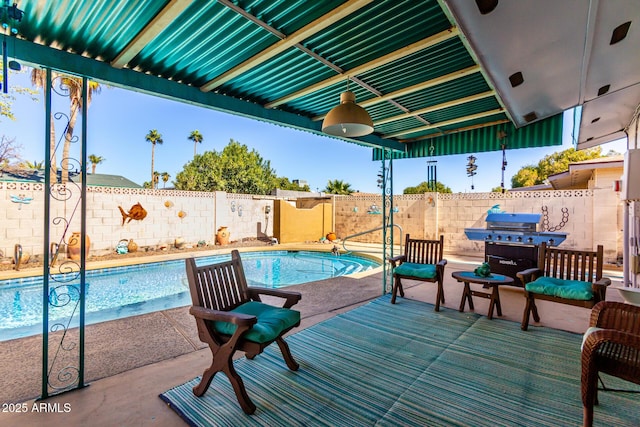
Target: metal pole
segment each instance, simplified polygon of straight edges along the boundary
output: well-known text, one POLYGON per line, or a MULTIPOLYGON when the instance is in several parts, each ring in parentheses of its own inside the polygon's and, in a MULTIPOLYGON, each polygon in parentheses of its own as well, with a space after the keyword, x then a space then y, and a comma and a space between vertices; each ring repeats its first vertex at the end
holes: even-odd
MULTIPOLYGON (((51 102, 51 68, 46 68, 46 83, 44 92, 45 98, 45 163, 44 210, 44 246, 43 253, 47 254, 49 249, 50 237, 50 232, 49 228, 50 220, 51 176, 51 102)), ((48 335, 49 323, 48 325, 49 309, 49 276, 50 260, 47 256, 43 265, 43 320, 42 324, 43 330, 42 361, 42 383, 41 398, 44 399, 48 397, 48 343, 49 339, 48 335)))

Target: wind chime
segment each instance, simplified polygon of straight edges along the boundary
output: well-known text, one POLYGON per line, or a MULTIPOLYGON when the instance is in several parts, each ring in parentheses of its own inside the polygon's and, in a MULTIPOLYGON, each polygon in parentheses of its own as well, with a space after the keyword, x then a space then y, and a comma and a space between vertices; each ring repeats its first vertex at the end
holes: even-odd
POLYGON ((429 154, 430 158, 427 162, 427 187, 430 192, 437 192, 437 161, 433 159, 433 156, 435 148, 432 141, 429 150, 429 154))
POLYGON ((471 179, 471 190, 474 190, 473 176, 476 175, 477 171, 476 173, 477 166, 474 162, 478 159, 475 156, 471 155, 467 158, 468 162, 466 166, 467 176, 472 178, 471 179))
POLYGON ((16 26, 22 19, 23 11, 17 8, 17 3, 14 3, 11 7, 9 0, 4 0, 4 4, 0 8, 0 20, 3 32, 2 39, 2 49, 3 73, 2 90, 4 94, 8 93, 8 68, 17 71, 21 69, 20 65, 16 60, 8 61, 7 43, 6 39, 8 35, 15 37, 18 33, 18 30, 16 26))
POLYGON ((499 139, 502 152, 502 166, 501 189, 503 194, 506 192, 505 188, 504 181, 505 172, 507 164, 506 155, 506 150, 507 142, 506 144, 507 133, 502 130, 498 132, 498 139, 499 139))

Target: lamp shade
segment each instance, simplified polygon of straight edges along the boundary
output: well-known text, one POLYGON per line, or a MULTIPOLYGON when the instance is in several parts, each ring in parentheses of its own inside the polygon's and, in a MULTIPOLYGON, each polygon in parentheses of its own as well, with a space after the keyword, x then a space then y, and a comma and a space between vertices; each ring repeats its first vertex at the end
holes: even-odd
POLYGON ((340 94, 340 99, 341 103, 335 107, 325 116, 322 127, 322 131, 328 134, 336 136, 352 137, 363 136, 372 133, 374 129, 372 120, 366 110, 355 103, 355 94, 349 90, 340 94))

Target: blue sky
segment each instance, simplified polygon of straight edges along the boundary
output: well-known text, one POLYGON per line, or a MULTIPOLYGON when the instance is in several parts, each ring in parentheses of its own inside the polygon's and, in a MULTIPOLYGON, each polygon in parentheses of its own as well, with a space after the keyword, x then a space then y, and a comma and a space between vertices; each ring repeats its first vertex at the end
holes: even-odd
MULTIPOLYGON (((105 161, 97 166, 97 173, 122 175, 139 184, 150 180, 151 166, 151 144, 144 139, 151 129, 157 129, 162 135, 164 143, 156 146, 154 169, 159 172, 169 172, 172 180, 193 157, 193 143, 187 139, 192 130, 199 130, 205 139, 197 148, 198 154, 213 150, 220 151, 233 139, 255 150, 266 160, 270 161, 278 176, 307 181, 312 190, 323 190, 329 180, 337 179, 350 183, 353 190, 378 194, 377 177, 382 162, 372 160, 372 149, 339 140, 163 99, 115 88, 103 87, 102 92, 94 97, 89 110, 88 135, 88 153, 104 157, 105 161)), ((467 154, 437 157, 437 179, 455 192, 484 192, 500 185, 502 152, 475 153, 478 174, 473 179, 474 191, 466 174, 467 154)), ((22 147, 22 159, 32 161, 44 161, 44 110, 40 96, 37 102, 26 96, 18 96, 13 107, 16 120, 0 119, 0 134, 15 139, 22 147)), ((572 147, 571 126, 571 122, 565 128, 562 146, 533 149, 508 150, 504 185, 510 189, 511 177, 524 165, 535 164, 546 155, 572 147)), ((407 186, 414 186, 427 179, 426 158, 394 161, 394 193, 401 193, 407 186)), ((9 84, 31 87, 28 72, 10 76, 9 84)), ((603 152, 613 149, 621 153, 625 151, 625 144, 621 141, 603 146, 603 152)))

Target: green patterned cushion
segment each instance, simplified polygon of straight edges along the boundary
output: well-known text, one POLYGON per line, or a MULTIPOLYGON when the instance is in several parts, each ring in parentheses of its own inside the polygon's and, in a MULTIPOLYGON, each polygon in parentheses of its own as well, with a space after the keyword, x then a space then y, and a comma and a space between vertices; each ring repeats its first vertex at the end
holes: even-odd
POLYGON ((566 280, 549 277, 541 277, 530 283, 526 284, 526 290, 534 293, 554 296, 568 299, 579 300, 591 300, 593 297, 592 283, 583 281, 571 280, 566 280))
MULTIPOLYGON (((246 340, 259 343, 263 343, 274 340, 285 330, 296 325, 300 322, 300 313, 299 311, 271 306, 266 304, 254 301, 250 301, 229 312, 252 315, 257 317, 257 323, 248 331, 243 336, 246 340)), ((222 334, 232 335, 236 329, 236 325, 226 322, 214 322, 215 329, 222 334)))
POLYGON ((436 277, 436 266, 432 264, 403 263, 394 269, 394 273, 403 276, 409 276, 427 279, 432 279, 436 277))

